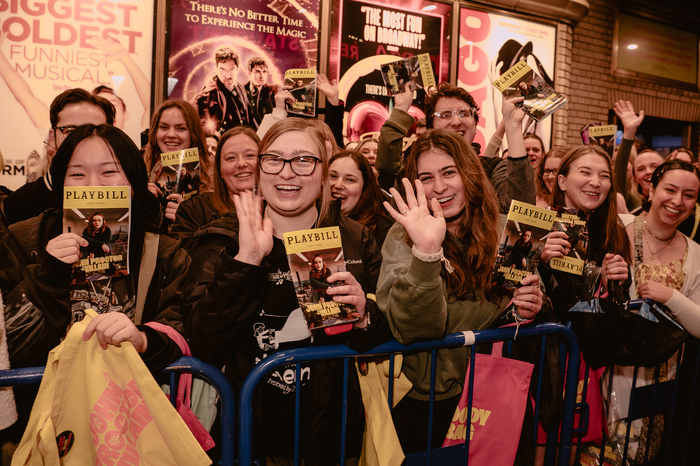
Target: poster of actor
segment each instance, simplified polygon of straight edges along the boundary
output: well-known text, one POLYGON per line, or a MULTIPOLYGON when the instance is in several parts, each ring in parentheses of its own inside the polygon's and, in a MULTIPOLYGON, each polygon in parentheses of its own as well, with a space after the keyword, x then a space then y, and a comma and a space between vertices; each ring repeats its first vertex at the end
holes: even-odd
MULTIPOLYGON (((556 36, 556 27, 546 24, 499 14, 463 7, 460 11, 459 50, 457 77, 457 84, 470 92, 481 110, 476 135, 474 141, 485 147, 501 121, 502 94, 492 86, 493 81, 522 59, 543 79, 546 84, 557 88, 553 84, 556 36)), ((537 122, 526 115, 523 124, 523 133, 535 133, 544 141, 547 149, 551 140, 552 118, 537 122)), ((532 82, 520 89, 521 94, 531 101, 537 97, 543 85, 532 82)))
MULTIPOLYGON (((350 141, 357 141, 363 133, 378 132, 389 115, 390 102, 380 69, 381 65, 407 57, 428 53, 437 82, 446 81, 449 75, 449 60, 450 46, 449 31, 451 5, 424 0, 412 3, 410 9, 405 7, 406 3, 398 0, 385 0, 377 2, 370 2, 355 0, 333 0, 333 23, 330 43, 329 76, 339 80, 340 98, 345 104, 345 136, 350 141)), ((422 105, 425 91, 420 89, 415 92, 413 105, 408 112, 417 120, 425 117, 422 105)))
POLYGON ((171 2, 170 27, 170 54, 168 60, 168 98, 191 101, 199 111, 205 133, 209 135, 220 135, 230 128, 241 124, 257 128, 265 115, 274 109, 274 97, 279 85, 283 83, 284 70, 292 68, 317 68, 318 0, 289 1, 285 0, 240 0, 234 4, 225 0, 214 0, 204 3, 179 1, 171 2))
POLYGON ((54 99, 66 89, 81 88, 112 101, 116 111, 115 124, 139 144, 141 131, 149 127, 150 111, 153 28, 153 2, 101 2, 98 7, 92 2, 57 2, 22 2, 0 3, 2 27, 0 33, 0 100, 5 117, 0 128, 0 148, 5 160, 5 167, 0 176, 0 184, 15 190, 27 182, 41 178, 48 170, 50 159, 55 152, 54 133, 50 119, 50 106, 54 99))

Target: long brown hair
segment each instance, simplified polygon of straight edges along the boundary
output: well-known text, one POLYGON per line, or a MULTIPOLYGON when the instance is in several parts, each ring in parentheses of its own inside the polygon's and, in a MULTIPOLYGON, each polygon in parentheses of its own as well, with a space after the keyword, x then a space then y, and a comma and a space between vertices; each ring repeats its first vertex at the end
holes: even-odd
POLYGON ((260 140, 256 133, 252 128, 245 126, 237 126, 224 133, 217 145, 214 163, 212 204, 217 211, 221 214, 228 212, 234 208, 234 204, 222 175, 221 166, 222 153, 224 144, 232 137, 242 134, 248 136, 259 147, 260 140))
POLYGON ((445 256, 455 269, 453 273, 443 273, 447 286, 448 296, 458 300, 494 300, 501 294, 490 288, 491 275, 495 262, 500 234, 499 221, 499 206, 496 194, 482 167, 479 158, 472 148, 455 132, 441 129, 433 129, 422 134, 413 145, 406 166, 406 177, 412 181, 417 179, 417 161, 422 154, 433 149, 441 150, 452 157, 463 184, 465 208, 458 221, 459 241, 461 248, 448 231, 442 244, 445 256))
POLYGON ((335 160, 348 157, 353 160, 362 175, 363 182, 362 193, 356 206, 346 215, 350 218, 366 226, 374 236, 377 228, 379 220, 383 217, 390 220, 383 207, 382 202, 384 198, 369 163, 365 157, 357 151, 349 150, 343 150, 334 155, 329 162, 329 170, 335 160))
POLYGON ((148 143, 144 150, 144 159, 149 173, 157 162, 160 160, 161 150, 157 140, 157 132, 161 117, 164 111, 171 108, 176 108, 181 111, 185 120, 190 136, 190 148, 197 148, 199 152, 200 162, 200 192, 204 192, 211 191, 212 187, 211 175, 212 171, 212 165, 206 145, 206 138, 203 131, 198 113, 190 103, 182 100, 169 100, 164 102, 154 113, 152 117, 148 137, 148 143))
MULTIPOLYGON (((328 161, 330 154, 327 153, 324 134, 318 129, 312 120, 297 118, 287 118, 274 124, 267 132, 262 139, 259 145, 259 154, 263 154, 278 137, 287 132, 294 131, 299 131, 307 133, 311 138, 315 147, 318 152, 321 159, 321 167, 323 171, 322 188, 320 195, 321 204, 320 206, 317 224, 321 226, 330 212, 330 205, 331 199, 330 186, 328 178, 328 161)), ((260 169, 258 164, 255 177, 256 186, 258 186, 260 181, 260 169)))
POLYGON ((104 233, 107 227, 106 222, 105 216, 100 212, 94 212, 88 219, 88 224, 87 228, 88 232, 91 236, 95 236, 104 233), (93 222, 92 224, 93 219, 98 216, 102 218, 102 226, 97 231, 94 227, 93 222))
MULTIPOLYGON (((619 254, 628 264, 632 264, 629 239, 624 227, 619 219, 616 206, 617 194, 615 183, 611 179, 610 188, 606 197, 601 205, 589 213, 588 220, 589 245, 588 250, 589 260, 595 260, 600 266, 606 253, 619 254)), ((562 207, 566 206, 566 192, 561 189, 558 181, 559 177, 567 178, 572 164, 581 157, 589 154, 598 155, 605 159, 611 178, 613 174, 613 170, 611 158, 603 149, 597 146, 580 146, 569 151, 562 160, 553 192, 552 201, 553 205, 562 207)))

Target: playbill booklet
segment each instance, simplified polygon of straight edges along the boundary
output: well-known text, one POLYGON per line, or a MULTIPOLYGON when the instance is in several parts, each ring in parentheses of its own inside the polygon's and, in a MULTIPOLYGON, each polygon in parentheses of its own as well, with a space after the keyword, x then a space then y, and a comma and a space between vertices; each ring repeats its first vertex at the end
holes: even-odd
POLYGON ((536 272, 546 239, 551 229, 557 212, 518 201, 513 200, 508 213, 507 221, 500 240, 497 258, 492 280, 493 284, 514 287, 524 278, 536 272))
POLYGON ((520 61, 498 78, 493 84, 505 97, 510 98, 523 96, 524 100, 516 105, 520 108, 534 120, 541 121, 567 102, 567 96, 554 90, 543 78, 533 71, 525 61, 520 61))
POLYGON ((341 238, 338 226, 334 227, 295 231, 284 234, 285 247, 296 293, 299 303, 307 322, 309 329, 315 329, 355 322, 359 320, 359 315, 353 305, 337 303, 325 292, 331 286, 327 280, 330 275, 336 272, 346 271, 341 238))
POLYGON ((407 83, 412 82, 416 84, 415 88, 425 90, 436 86, 436 82, 431 63, 429 54, 426 53, 381 65, 381 71, 389 96, 393 96, 404 92, 407 83))
POLYGON ((313 117, 315 116, 316 87, 316 69, 290 69, 285 72, 284 82, 286 86, 291 86, 289 91, 296 100, 294 103, 286 102, 285 108, 288 113, 313 117))
POLYGON ((72 284, 85 282, 89 276, 91 281, 98 278, 93 275, 114 277, 129 274, 128 250, 130 227, 130 210, 131 194, 129 186, 82 186, 80 187, 64 187, 63 202, 63 233, 75 233, 88 241, 88 247, 81 247, 81 259, 73 265, 72 284))
POLYGON ((580 131, 582 139, 584 145, 598 145, 606 151, 611 158, 616 146, 617 125, 602 125, 602 123, 598 123, 596 124, 588 124, 580 131))
POLYGON ((172 194, 179 194, 186 200, 193 195, 198 193, 200 177, 200 164, 198 151, 197 147, 178 151, 170 152, 161 154, 160 159, 153 168, 151 174, 151 179, 157 186, 161 193, 159 197, 162 201, 172 194))
POLYGON ((565 256, 557 258, 550 259, 550 268, 578 275, 582 275, 587 256, 588 234, 585 214, 573 208, 555 207, 556 217, 552 227, 552 231, 560 231, 566 233, 571 248, 565 256))

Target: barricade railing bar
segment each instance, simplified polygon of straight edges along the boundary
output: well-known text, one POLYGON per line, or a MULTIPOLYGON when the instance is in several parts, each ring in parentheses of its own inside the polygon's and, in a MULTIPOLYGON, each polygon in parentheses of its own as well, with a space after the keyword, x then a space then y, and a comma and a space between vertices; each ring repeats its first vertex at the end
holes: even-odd
MULTIPOLYGON (((170 394, 177 394, 177 373, 188 372, 204 379, 215 387, 221 400, 221 438, 220 442, 221 454, 220 464, 224 466, 233 466, 235 462, 235 399, 233 391, 225 375, 217 368, 192 357, 182 357, 165 369, 163 373, 170 373, 170 394)), ((24 368, 4 370, 0 370, 0 387, 15 387, 40 384, 44 373, 45 367, 34 367, 32 368, 24 368)), ((176 407, 176 396, 171 396, 171 401, 176 407)))
MULTIPOLYGON (((349 364, 351 358, 391 355, 389 373, 393 375, 394 369, 393 353, 432 352, 429 419, 432 419, 435 396, 436 357, 438 349, 471 346, 471 355, 477 345, 489 342, 514 340, 516 328, 495 329, 451 334, 440 340, 423 341, 406 346, 392 340, 361 354, 343 345, 338 345, 278 351, 261 361, 246 378, 239 397, 239 444, 239 465, 253 465, 253 396, 257 386, 278 366, 296 364, 296 381, 295 440, 294 463, 299 464, 299 420, 301 388, 300 364, 323 360, 344 359, 343 421, 345 421, 349 364)), ((556 337, 568 354, 567 373, 577 375, 565 378, 564 395, 564 413, 561 425, 560 447, 557 454, 555 434, 554 447, 547 450, 546 464, 553 465, 558 457, 557 465, 564 466, 569 464, 580 355, 578 341, 571 330, 559 324, 549 323, 521 327, 517 335, 519 339, 542 337, 540 353, 540 377, 546 338, 556 337)), ((431 458, 436 460, 435 464, 444 464, 444 457, 435 458, 432 453, 447 449, 431 450, 429 439, 426 451, 406 456, 406 465, 421 464, 431 465, 431 458)), ((448 447, 453 451, 460 448, 464 465, 468 464, 469 435, 467 435, 463 446, 448 447)), ((338 462, 341 466, 345 465, 345 424, 341 431, 341 455, 338 462)), ((475 358, 470 357, 470 385, 473 384, 475 358)), ((393 405, 391 398, 393 381, 390 377, 389 396, 389 407, 393 405)), ((466 432, 470 429, 470 416, 467 416, 466 432)), ((431 425, 429 425, 428 439, 432 438, 431 425)), ((540 392, 532 395, 539 402, 540 392)), ((468 409, 472 409, 471 390, 468 409)), ((537 433, 537 415, 533 432, 537 433)), ((565 355, 559 355, 566 360, 565 355)))
MULTIPOLYGON (((611 430, 611 404, 615 366, 608 367, 600 382, 608 398, 605 404, 601 441, 592 443, 597 449, 598 458, 590 458, 582 459, 583 447, 578 434, 586 431, 585 427, 574 430, 575 455, 580 464, 588 464, 603 465, 620 460, 621 464, 640 464, 681 465, 697 463, 697 456, 689 451, 688 439, 692 437, 691 433, 700 366, 700 351, 697 346, 698 340, 691 339, 694 344, 689 346, 690 341, 680 348, 677 357, 675 377, 662 381, 661 372, 661 364, 653 367, 653 381, 648 384, 641 383, 638 378, 640 366, 633 366, 628 406, 626 406, 627 416, 617 422, 624 421, 624 435, 611 445, 607 441, 614 436, 613 431, 606 435, 606 428, 611 430), (645 431, 646 440, 641 456, 635 453, 636 461, 629 458, 633 421, 649 418, 645 431), (652 430, 657 429, 656 435, 660 435, 653 419, 657 416, 663 416, 663 440, 657 450, 652 453, 652 430), (617 451, 611 451, 620 458, 605 460, 606 447, 617 447, 617 451)), ((586 404, 586 396, 588 392, 584 386, 582 397, 582 404, 586 404)))

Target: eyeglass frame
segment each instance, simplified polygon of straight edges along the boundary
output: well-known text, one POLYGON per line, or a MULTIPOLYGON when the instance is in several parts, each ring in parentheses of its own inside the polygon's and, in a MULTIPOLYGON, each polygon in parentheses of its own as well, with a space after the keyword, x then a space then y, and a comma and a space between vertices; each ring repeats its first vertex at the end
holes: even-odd
POLYGON ((263 173, 273 175, 279 174, 283 171, 286 164, 289 163, 290 168, 296 176, 309 176, 313 175, 318 164, 323 162, 320 158, 313 156, 307 155, 301 156, 297 156, 290 159, 285 159, 275 154, 264 153, 258 155, 258 161, 260 169, 263 173), (298 159, 310 159, 314 161, 314 166, 311 172, 307 174, 300 174, 295 171, 293 167, 292 162, 300 160, 298 159), (263 169, 262 158, 264 157, 274 157, 279 160, 283 162, 282 166, 279 171, 274 173, 268 172, 263 169))
POLYGON ((459 116, 459 112, 460 113, 466 110, 470 115, 470 117, 474 120, 477 112, 477 109, 473 107, 467 107, 456 111, 446 110, 442 112, 434 112, 433 117, 443 120, 450 121, 456 116, 461 120, 467 118, 466 116, 459 116), (450 113, 450 117, 442 117, 446 113, 450 113))
POLYGON ((55 131, 57 130, 64 136, 62 137, 67 138, 69 134, 76 130, 79 126, 75 125, 68 125, 64 126, 58 126, 51 128, 55 131), (66 135, 64 131, 70 128, 72 128, 66 135))

